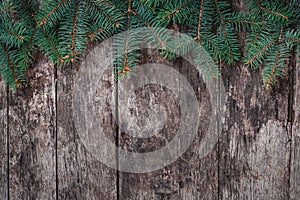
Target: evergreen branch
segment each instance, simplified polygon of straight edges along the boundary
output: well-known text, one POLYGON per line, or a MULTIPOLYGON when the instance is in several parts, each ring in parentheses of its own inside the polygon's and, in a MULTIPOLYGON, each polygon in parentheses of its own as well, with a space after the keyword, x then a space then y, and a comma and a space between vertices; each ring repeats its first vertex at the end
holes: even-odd
POLYGON ((201 35, 201 38, 208 42, 213 48, 216 52, 217 53, 219 54, 217 55, 222 55, 223 53, 219 47, 209 38, 203 35, 201 35))
POLYGON ((223 21, 226 22, 236 22, 249 24, 256 25, 259 23, 251 21, 243 20, 231 20, 227 19, 223 21))
POLYGON ((30 49, 33 43, 33 39, 38 29, 38 27, 36 26, 32 33, 31 37, 29 39, 27 47, 25 51, 24 58, 28 63, 28 59, 27 58, 29 54, 30 49))
POLYGON ((77 29, 77 21, 78 11, 79 3, 77 2, 75 6, 75 12, 73 20, 73 28, 71 33, 72 37, 71 55, 71 63, 74 63, 75 59, 74 60, 75 54, 75 41, 77 29))
MULTIPOLYGON (((132 0, 128 0, 128 6, 127 13, 130 13, 131 12, 132 4, 132 0)), ((128 14, 128 19, 129 21, 128 26, 130 23, 130 17, 128 14)))
POLYGON ((10 10, 13 5, 12 3, 10 4, 6 7, 1 10, 0 9, 0 13, 3 13, 9 10, 10 10))
POLYGON ((270 88, 271 84, 272 84, 275 77, 275 74, 274 76, 277 66, 278 68, 278 64, 280 55, 280 45, 283 31, 283 27, 281 27, 280 34, 278 40, 278 47, 277 49, 275 62, 270 75, 269 74, 269 78, 265 83, 266 87, 269 88, 270 88))
POLYGON ((269 13, 271 13, 275 15, 277 15, 287 20, 288 18, 288 17, 280 13, 267 9, 266 9, 260 5, 258 1, 256 0, 255 2, 260 9, 269 13))
POLYGON ((60 8, 63 4, 67 2, 69 0, 64 0, 60 1, 52 10, 51 9, 49 13, 48 11, 48 14, 43 18, 42 19, 41 21, 40 19, 39 25, 42 26, 43 24, 47 24, 46 23, 47 18, 53 14, 56 10, 60 8))
POLYGON ((60 58, 62 57, 59 52, 58 49, 54 43, 50 38, 46 31, 45 32, 44 28, 40 28, 42 29, 42 32, 47 40, 48 44, 50 44, 51 47, 54 52, 55 52, 56 56, 56 58, 59 60, 53 60, 54 62, 58 62, 57 61, 61 63, 63 63, 65 58, 60 58))
POLYGON ((146 3, 144 4, 149 4, 147 5, 152 6, 157 8, 161 6, 162 5, 164 5, 170 1, 168 0, 142 0, 146 3))
POLYGON ((244 64, 249 65, 251 63, 263 52, 270 46, 279 40, 276 40, 278 39, 274 40, 270 42, 257 52, 252 58, 245 62, 247 63, 244 64))
POLYGON ((103 26, 94 31, 88 34, 88 38, 90 38, 90 39, 95 35, 105 29, 106 27, 103 26))
POLYGON ((225 27, 225 23, 221 12, 219 7, 218 2, 217 0, 214 0, 216 6, 217 12, 220 18, 221 25, 225 40, 227 48, 228 48, 228 52, 230 57, 229 62, 230 63, 232 63, 234 61, 230 45, 230 43, 227 36, 227 32, 225 27))
POLYGON ((164 50, 167 50, 167 46, 166 44, 159 36, 153 28, 154 27, 149 26, 151 25, 149 24, 140 16, 133 10, 128 11, 131 13, 144 23, 145 26, 149 29, 159 42, 162 46, 163 51, 164 50))
MULTIPOLYGON (((132 4, 132 1, 130 0, 128 0, 127 15, 127 25, 126 29, 127 29, 125 33, 125 45, 124 49, 122 49, 123 52, 121 53, 125 53, 123 55, 123 62, 121 67, 117 66, 120 64, 117 62, 118 58, 117 57, 115 61, 116 63, 117 76, 118 78, 125 75, 126 75, 127 71, 131 70, 127 63, 128 62, 128 58, 129 40, 129 35, 131 19, 130 13, 132 4)), ((119 41, 116 42, 123 42, 123 40, 119 41)), ((118 54, 117 56, 119 56, 118 54)))
POLYGON ((120 28, 120 24, 115 20, 114 20, 112 16, 108 15, 105 11, 96 4, 95 1, 91 0, 89 0, 90 3, 94 5, 97 10, 101 13, 110 21, 118 28, 120 28))
POLYGON ((19 81, 16 74, 12 60, 8 52, 6 45, 3 43, 2 42, 2 47, 5 53, 5 54, 8 64, 13 76, 15 84, 17 85, 17 88, 21 87, 21 84, 20 86, 19 81))
MULTIPOLYGON (((194 41, 194 39, 191 39, 189 40, 178 43, 177 41, 175 46, 171 46, 172 49, 168 48, 170 51, 176 51, 176 49, 178 49, 180 47, 184 47, 188 45, 193 43, 194 41)), ((180 54, 182 54, 181 52, 180 54)))
POLYGON ((130 22, 131 20, 129 11, 130 12, 131 10, 132 2, 133 1, 129 0, 128 6, 127 25, 127 29, 126 33, 125 42, 124 56, 123 71, 121 72, 126 73, 125 68, 127 68, 128 51, 129 45, 129 40, 130 22))
POLYGON ((164 17, 167 17, 169 20, 171 17, 171 16, 178 12, 183 8, 185 7, 193 1, 187 1, 187 2, 174 9, 174 10, 168 13, 167 16, 164 17))
MULTIPOLYGON (((28 41, 27 48, 25 49, 24 56, 24 60, 27 62, 29 62, 28 58, 31 46, 32 46, 34 37, 35 37, 36 33, 38 29, 38 25, 35 25, 35 26, 28 41)), ((34 21, 37 22, 35 15, 35 12, 34 11, 30 6, 27 0, 24 0, 24 2, 26 6, 27 10, 29 10, 34 21)))
POLYGON ((276 78, 284 72, 283 67, 287 60, 290 51, 299 51, 300 34, 299 29, 299 11, 297 7, 298 1, 294 0, 282 2, 278 0, 272 1, 248 0, 246 12, 233 11, 232 1, 224 0, 205 1, 201 0, 130 0, 126 1, 114 0, 7 0, 0 2, 0 70, 7 83, 15 87, 20 87, 19 83, 24 82, 23 78, 28 65, 32 60, 35 47, 39 47, 49 59, 56 64, 63 63, 74 63, 87 47, 87 42, 93 39, 102 40, 123 30, 127 30, 126 34, 116 39, 114 43, 122 52, 114 61, 114 65, 119 74, 124 75, 139 62, 140 51, 134 50, 143 43, 159 49, 164 58, 173 59, 178 55, 184 55, 188 52, 196 53, 194 58, 196 63, 207 76, 218 74, 219 67, 215 65, 214 60, 223 59, 231 64, 241 58, 239 54, 240 50, 237 41, 237 31, 241 30, 247 32, 247 38, 243 60, 247 65, 258 67, 263 63, 263 81, 266 87, 270 87, 277 82, 276 78), (172 24, 182 24, 187 25, 190 36, 181 36, 174 40, 172 34, 158 27, 167 27, 172 24), (137 31, 132 33, 131 29, 145 27, 146 31, 137 31), (198 55, 212 55, 212 57, 203 57, 198 55))
MULTIPOLYGON (((214 61, 209 59, 210 58, 208 54, 207 56, 207 52, 205 52, 201 44, 199 43, 198 42, 201 58, 201 62, 204 59, 205 66, 205 68, 206 66, 205 71, 208 71, 208 73, 204 74, 207 76, 208 75, 212 77, 217 77, 219 72, 218 68, 215 66, 213 65, 215 65, 214 61)), ((203 63, 199 63, 201 64, 203 63)))
POLYGON ((57 41, 58 51, 65 57, 61 58, 61 59, 69 63, 73 63, 80 57, 78 56, 83 54, 86 47, 86 43, 88 42, 88 25, 89 19, 86 15, 84 8, 85 4, 78 0, 77 0, 70 3, 70 7, 66 9, 65 19, 60 23, 60 25, 58 33, 58 37, 61 39, 57 41))
POLYGON ((26 8, 29 12, 31 14, 31 18, 32 16, 33 18, 36 22, 34 10, 32 9, 28 2, 28 0, 23 0, 23 1, 25 4, 26 8))
MULTIPOLYGON (((300 8, 300 6, 296 4, 296 5, 291 3, 289 0, 283 0, 287 5, 291 7, 300 8)), ((298 1, 298 3, 299 3, 299 2, 298 1)))
POLYGON ((261 24, 259 28, 259 30, 255 36, 254 40, 252 41, 251 45, 248 50, 249 51, 252 49, 258 40, 260 35, 261 35, 264 24, 264 20, 266 19, 262 18, 262 20, 261 24))
POLYGON ((28 33, 29 35, 26 25, 20 22, 16 22, 12 23, 8 22, 5 22, 5 24, 0 22, 0 41, 2 41, 6 43, 8 47, 18 47, 18 48, 29 38, 28 33))
POLYGON ((198 24, 197 31, 197 35, 196 39, 200 40, 198 41, 201 42, 201 34, 200 36, 201 28, 202 16, 203 12, 203 8, 204 0, 201 0, 200 4, 199 13, 198 24))
POLYGON ((284 41, 285 41, 285 43, 290 50, 292 50, 295 45, 297 45, 297 43, 300 43, 300 30, 290 29, 292 30, 288 30, 283 37, 284 41))
POLYGON ((284 37, 286 40, 298 43, 300 42, 300 39, 293 38, 285 37, 284 37))
POLYGON ((6 30, 7 33, 18 38, 19 38, 19 39, 24 41, 25 37, 21 35, 10 30, 6 30))
POLYGON ((155 8, 147 4, 143 1, 142 0, 138 0, 141 4, 147 7, 153 11, 155 10, 155 8))

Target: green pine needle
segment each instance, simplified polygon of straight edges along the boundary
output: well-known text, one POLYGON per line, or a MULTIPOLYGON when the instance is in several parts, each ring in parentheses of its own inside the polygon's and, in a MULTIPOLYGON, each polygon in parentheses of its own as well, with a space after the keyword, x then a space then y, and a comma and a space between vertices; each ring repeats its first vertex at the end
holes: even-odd
POLYGON ((155 48, 167 59, 173 59, 186 54, 194 55, 194 60, 203 74, 207 77, 217 77, 221 71, 216 63, 225 62, 232 65, 241 60, 252 68, 262 67, 262 78, 266 87, 271 88, 278 82, 278 78, 286 72, 290 54, 295 51, 299 53, 300 31, 300 10, 298 0, 284 1, 246 0, 244 11, 236 11, 229 0, 122 0, 43 0, 39 1, 33 0, 5 0, 0 2, 0 74, 12 88, 20 88, 26 80, 25 73, 29 64, 33 63, 36 52, 41 50, 49 60, 58 66, 76 62, 83 58, 89 42, 94 40, 101 41, 125 31, 129 31, 115 38, 114 43, 115 56, 114 65, 117 73, 116 78, 124 77, 128 73, 132 73, 131 69, 138 66, 141 54, 140 48, 155 48), (246 44, 243 50, 238 43, 238 34, 241 30, 246 33, 246 44), (183 30, 187 35, 176 37, 170 32, 165 29, 172 27, 179 31, 183 30))

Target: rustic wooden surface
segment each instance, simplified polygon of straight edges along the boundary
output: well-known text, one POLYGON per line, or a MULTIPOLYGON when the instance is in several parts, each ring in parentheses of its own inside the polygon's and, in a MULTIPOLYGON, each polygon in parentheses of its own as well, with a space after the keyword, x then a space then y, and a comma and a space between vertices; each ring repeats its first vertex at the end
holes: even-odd
MULTIPOLYGON (((111 52, 108 48, 104 51, 88 54, 89 59, 95 62, 87 62, 81 66, 81 73, 89 73, 83 80, 85 87, 80 90, 74 91, 74 81, 78 72, 78 67, 70 66, 58 71, 57 96, 57 162, 58 199, 66 199, 79 200, 86 199, 93 200, 116 199, 117 193, 117 178, 117 174, 116 170, 107 167, 97 160, 93 154, 87 150, 82 141, 85 138, 80 138, 80 130, 76 129, 74 118, 74 108, 73 103, 74 92, 86 92, 90 95, 85 97, 91 100, 92 106, 96 106, 92 109, 99 109, 99 120, 97 122, 102 123, 102 127, 106 127, 106 131, 111 132, 108 136, 113 142, 115 139, 115 126, 111 117, 112 109, 108 106, 111 102, 112 97, 112 93, 111 89, 114 83, 112 74, 101 77, 96 82, 92 82, 93 78, 93 74, 91 68, 97 67, 102 62, 99 58, 107 57, 107 52, 111 52), (93 91, 94 88, 100 91, 93 91), (98 87, 94 87, 95 83, 98 87)), ((90 114, 86 123, 91 123, 95 122, 90 114)), ((85 110, 87 114, 90 110, 85 110)))
POLYGON ((8 142, 7 123, 7 110, 8 112, 7 105, 7 88, 4 83, 4 81, 0 79, 0 199, 7 199, 8 197, 8 155, 7 146, 8 142))
MULTIPOLYGON (((165 199, 184 199, 188 200, 199 199, 217 199, 218 195, 218 168, 217 147, 206 157, 200 160, 198 154, 200 141, 207 129, 209 123, 210 109, 210 99, 208 91, 202 78, 199 78, 197 71, 192 65, 185 61, 178 60, 174 62, 164 62, 160 55, 150 53, 142 58, 144 63, 161 63, 169 66, 185 76, 192 86, 199 102, 199 111, 201 114, 199 121, 200 126, 194 144, 177 161, 162 169, 152 172, 142 174, 124 173, 120 173, 120 199, 132 200, 165 199)), ((167 112, 167 119, 162 129, 153 137, 142 139, 134 138, 121 130, 119 134, 120 140, 120 147, 127 150, 135 152, 151 152, 160 149, 169 143, 174 137, 180 124, 179 118, 180 108, 173 93, 180 92, 179 84, 182 82, 179 77, 173 77, 175 85, 171 91, 159 85, 139 84, 145 86, 140 86, 135 93, 134 104, 130 105, 135 111, 134 116, 138 121, 143 115, 147 115, 148 107, 156 104, 161 105, 165 110, 161 112, 167 112)), ((126 88, 131 86, 122 87, 125 82, 121 82, 119 86, 120 92, 126 92, 126 88)), ((161 70, 152 70, 152 73, 159 76, 161 70)), ((176 149, 168 149, 168 151, 175 153, 176 149)), ((146 77, 143 77, 144 82, 146 77)))
POLYGON ((243 66, 239 67, 235 66, 234 68, 229 67, 223 73, 224 80, 227 90, 228 98, 226 106, 227 109, 225 122, 220 140, 219 177, 220 199, 287 199, 289 192, 289 164, 290 146, 289 142, 290 138, 287 127, 288 107, 288 99, 289 87, 288 82, 284 82, 277 87, 272 91, 266 90, 262 85, 259 70, 249 70, 243 66))
MULTIPOLYGON (((222 77, 227 93, 226 115, 219 146, 219 199, 289 199, 290 189, 291 136, 291 127, 293 107, 297 105, 290 101, 294 93, 293 84, 294 86, 295 63, 292 63, 289 67, 288 73, 276 87, 272 90, 267 90, 261 82, 261 70, 252 70, 242 65, 231 67, 226 66, 222 68, 222 77)), ((234 0, 233 4, 236 10, 244 10, 245 8, 243 1, 234 0)), ((239 34, 241 48, 243 49, 245 38, 245 33, 241 32, 239 34)))
POLYGON ((290 144, 291 142, 291 152, 290 156, 291 161, 290 166, 290 183, 289 181, 290 189, 290 199, 296 200, 299 199, 300 195, 300 159, 299 161, 300 155, 300 64, 298 60, 298 64, 294 63, 295 68, 294 81, 295 79, 294 91, 293 106, 294 104, 293 110, 294 108, 294 116, 291 122, 292 130, 291 139, 290 144))
POLYGON ((29 81, 23 90, 9 91, 9 119, 8 123, 9 133, 9 192, 10 199, 54 199, 56 195, 56 172, 55 168, 56 164, 55 147, 55 93, 54 66, 46 62, 46 60, 39 60, 39 67, 35 67, 28 70, 29 81))
MULTIPOLYGON (((42 199, 88 199, 115 200, 181 199, 185 200, 204 199, 287 199, 299 200, 300 196, 300 70, 296 63, 290 65, 288 73, 273 90, 266 90, 262 85, 259 70, 250 70, 241 65, 232 67, 224 66, 221 72, 227 95, 225 121, 218 143, 206 157, 200 159, 198 155, 199 145, 205 134, 211 113, 209 96, 205 84, 194 68, 185 61, 179 60, 167 64, 172 66, 187 78, 193 87, 200 103, 199 110, 204 115, 199 119, 200 124, 197 137, 186 153, 171 165, 153 172, 141 174, 119 172, 104 165, 84 145, 79 133, 80 127, 76 127, 74 117, 74 82, 80 70, 77 66, 69 66, 55 71, 54 66, 41 59, 39 64, 29 70, 29 81, 25 88, 15 92, 9 91, 8 99, 6 86, 0 81, 0 199, 42 199)), ((143 112, 144 106, 153 103, 159 103, 168 109, 168 121, 157 137, 142 140, 130 136, 117 128, 112 115, 113 88, 116 87, 111 75, 108 71, 98 82, 87 82, 87 84, 96 84, 97 90, 90 90, 90 98, 97 98, 94 105, 99 113, 98 120, 106 130, 106 135, 112 142, 116 142, 121 148, 135 152, 153 151, 166 145, 174 136, 179 116, 178 105, 171 92, 154 85, 140 88, 136 93, 136 108, 143 112)), ((152 54, 143 58, 145 62, 162 62, 159 56, 152 54)), ((91 54, 96 59, 100 56, 91 54)), ((86 68, 94 63, 88 63, 86 68)))

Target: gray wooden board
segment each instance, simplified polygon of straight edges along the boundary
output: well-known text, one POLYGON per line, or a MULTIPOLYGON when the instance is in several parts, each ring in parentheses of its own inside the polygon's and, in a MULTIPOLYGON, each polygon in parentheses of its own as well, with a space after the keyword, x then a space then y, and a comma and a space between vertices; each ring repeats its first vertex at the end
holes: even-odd
MULTIPOLYGON (((142 63, 157 63, 166 65, 179 74, 166 73, 159 69, 148 71, 147 76, 141 77, 138 73, 144 66, 133 70, 138 74, 139 86, 136 81, 130 82, 130 76, 115 83, 111 66, 106 65, 111 58, 111 48, 103 44, 93 49, 80 66, 66 66, 57 70, 57 80, 54 65, 41 58, 37 65, 27 71, 28 81, 23 89, 9 92, 8 98, 5 83, 0 79, 0 199, 25 199, 96 199, 107 200, 118 199, 122 200, 175 199, 191 200, 206 199, 289 199, 298 200, 300 196, 300 112, 299 108, 300 96, 300 76, 299 63, 290 64, 288 72, 271 91, 262 86, 261 69, 252 70, 242 65, 234 66, 222 65, 221 73, 226 93, 225 115, 221 132, 218 139, 205 157, 199 157, 199 149, 206 136, 213 110, 207 85, 195 67, 180 58, 169 63, 159 55, 149 50, 143 51, 142 63), (180 94, 189 99, 182 87, 186 80, 189 82, 199 103, 197 110, 200 114, 198 130, 195 138, 181 156, 173 162, 154 171, 143 173, 128 172, 130 165, 119 166, 123 161, 120 153, 151 153, 168 145, 175 137, 182 122, 179 117, 184 113, 175 94, 180 94), (151 75, 171 83, 173 89, 157 84, 147 84, 151 75), (157 135, 150 135, 146 138, 130 135, 134 128, 138 134, 148 129, 157 135), (106 137, 112 145, 118 144, 120 148, 117 152, 107 144, 102 144, 99 136, 106 137), (122 108, 129 106, 130 118, 124 118, 122 108), (122 129, 137 123, 146 128, 130 127, 131 131, 122 129), (128 101, 122 101, 122 94, 127 94, 133 98, 128 101), (103 157, 110 158, 110 162, 104 161, 103 157), (136 87, 132 94, 128 89, 136 87), (120 172, 115 171, 120 166, 120 172)), ((184 141, 174 148, 166 148, 166 155, 172 155, 184 148, 184 141)), ((148 163, 157 164, 167 157, 157 157, 152 160, 141 160, 137 165, 148 163)))
MULTIPOLYGON (((261 76, 261 70, 252 70, 241 64, 237 66, 222 66, 222 75, 227 94, 226 114, 225 121, 220 139, 219 160, 219 199, 288 199, 289 191, 290 142, 291 137, 289 127, 288 119, 291 112, 290 107, 289 97, 292 92, 292 83, 291 79, 292 73, 286 73, 290 76, 284 76, 280 82, 273 90, 268 90, 262 85, 261 76)), ((232 0, 235 9, 245 11, 245 1, 232 0)), ((241 49, 243 49, 246 34, 241 30, 238 36, 241 49)))
POLYGON ((262 86, 260 73, 260 70, 251 70, 242 65, 231 67, 227 66, 223 68, 223 78, 227 91, 227 99, 225 123, 223 129, 220 139, 220 158, 219 162, 220 170, 219 182, 220 192, 220 199, 286 199, 288 195, 289 157, 290 154, 289 137, 287 129, 288 99, 289 85, 287 81, 280 84, 272 90, 268 90, 262 86))
POLYGON ((0 79, 0 199, 4 200, 8 199, 8 153, 7 149, 8 147, 7 145, 8 143, 7 138, 8 140, 7 125, 7 89, 6 85, 3 80, 4 79, 0 79))
MULTIPOLYGON (((199 102, 199 113, 202 114, 199 120, 200 125, 195 139, 191 144, 187 151, 174 162, 155 171, 141 174, 124 172, 120 172, 120 199, 128 200, 153 199, 184 199, 188 200, 199 199, 217 199, 218 195, 218 165, 216 144, 208 156, 202 159, 198 158, 199 144, 206 131, 209 123, 210 109, 210 97, 202 78, 201 79, 195 68, 188 63, 179 59, 173 62, 164 62, 162 57, 152 52, 144 53, 143 63, 160 63, 168 66, 182 74, 192 86, 199 102)), ((119 93, 128 91, 128 88, 133 87, 137 88, 132 95, 131 105, 129 105, 133 110, 132 115, 134 120, 132 124, 136 123, 140 120, 141 124, 145 123, 150 111, 148 110, 151 105, 161 105, 160 110, 156 111, 159 116, 157 120, 157 130, 153 126, 153 121, 150 130, 155 129, 157 135, 146 138, 138 138, 131 135, 132 133, 120 129, 119 136, 120 147, 125 150, 138 153, 152 152, 164 147, 174 138, 177 133, 180 124, 179 117, 181 109, 178 103, 178 99, 173 93, 180 93, 180 84, 184 84, 181 76, 175 76, 171 77, 166 74, 162 74, 161 70, 151 70, 151 73, 141 79, 146 82, 147 78, 153 75, 164 80, 166 77, 174 83, 173 89, 165 88, 158 84, 142 84, 138 85, 133 81, 119 83, 119 93), (165 114, 166 119, 162 127, 159 124, 159 120, 165 114)), ((168 148, 168 152, 172 153, 181 148, 179 145, 176 150, 168 148)), ((122 104, 122 99, 120 99, 118 104, 122 104)), ((139 69, 133 72, 139 73, 139 69)), ((119 105, 119 111, 121 113, 120 107, 123 105, 119 105)), ((158 156, 157 160, 163 159, 158 156)), ((157 162, 154 159, 153 163, 157 162)))
POLYGON ((56 172, 55 168, 56 164, 55 153, 55 91, 54 66, 45 60, 39 60, 37 65, 27 71, 28 81, 24 88, 14 91, 9 92, 9 169, 9 189, 10 199, 55 199, 56 195, 56 172))
POLYGON ((292 200, 296 200, 300 198, 300 71, 300 67, 299 60, 296 66, 295 82, 294 89, 295 87, 294 100, 294 107, 295 114, 292 131, 291 152, 290 181, 290 199, 292 200))
MULTIPOLYGON (((98 158, 99 155, 89 149, 89 145, 96 145, 100 138, 96 138, 90 142, 86 143, 87 139, 84 134, 88 126, 92 128, 95 132, 89 132, 89 134, 96 137, 99 130, 94 129, 100 125, 105 131, 107 136, 114 144, 115 140, 115 132, 116 128, 113 121, 111 104, 112 98, 112 88, 114 85, 114 80, 112 75, 112 71, 107 71, 101 76, 96 76, 97 69, 101 69, 103 61, 103 57, 108 57, 111 52, 107 46, 101 45, 91 50, 84 63, 79 66, 67 66, 59 70, 58 75, 57 119, 58 149, 57 147, 58 158, 58 199, 83 200, 91 200, 95 199, 108 200, 116 199, 117 193, 117 174, 115 170, 104 165, 98 158), (80 107, 88 103, 89 107, 80 107), (80 83, 82 87, 73 85, 80 83), (97 117, 91 114, 97 112, 97 117)), ((113 153, 115 158, 115 151, 113 153)))

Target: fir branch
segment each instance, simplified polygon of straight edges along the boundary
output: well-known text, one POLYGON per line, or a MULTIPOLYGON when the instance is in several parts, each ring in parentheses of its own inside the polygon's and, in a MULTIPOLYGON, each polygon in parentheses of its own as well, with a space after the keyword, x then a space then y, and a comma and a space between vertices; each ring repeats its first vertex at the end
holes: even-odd
POLYGON ((236 22, 249 24, 253 25, 257 25, 259 23, 256 22, 244 20, 240 19, 242 20, 235 20, 227 19, 223 21, 228 22, 236 22))
POLYGON ((33 40, 38 29, 38 27, 36 26, 33 31, 31 37, 30 37, 28 42, 27 47, 25 50, 25 52, 24 57, 25 61, 29 62, 28 58, 27 60, 30 51, 30 47, 31 48, 33 44, 33 40))
MULTIPOLYGON (((127 65, 130 65, 126 62, 128 62, 128 58, 129 40, 129 35, 131 19, 130 13, 132 5, 132 1, 130 0, 128 0, 128 5, 126 13, 127 13, 127 25, 126 29, 127 29, 125 33, 125 44, 124 49, 122 49, 123 56, 122 65, 123 66, 119 66, 119 63, 117 63, 118 58, 114 58, 117 60, 115 60, 116 64, 117 78, 127 75, 125 74, 130 70, 130 66, 127 65)), ((123 40, 119 41, 116 42, 123 42, 123 40)), ((120 45, 119 43, 118 45, 120 45)), ((119 51, 118 53, 120 53, 119 51)), ((119 56, 118 54, 117 56, 119 56)), ((122 48, 122 45, 121 46, 122 48)))
POLYGON ((170 12, 166 14, 168 15, 164 16, 164 17, 170 19, 172 15, 173 15, 178 12, 183 8, 185 7, 193 1, 190 1, 192 0, 188 1, 179 6, 170 12))
POLYGON ((150 5, 145 3, 144 1, 140 0, 138 0, 141 4, 145 6, 151 10, 153 11, 156 9, 154 7, 150 5))
MULTIPOLYGON (((9 84, 16 87, 15 79, 19 82, 23 81, 23 75, 28 65, 32 60, 33 47, 39 47, 52 62, 59 63, 74 63, 84 51, 87 42, 93 39, 98 40, 103 40, 123 30, 128 30, 120 39, 121 43, 117 44, 122 48, 122 53, 117 59, 117 63, 121 72, 125 74, 139 62, 139 51, 131 51, 143 42, 147 45, 152 45, 153 48, 164 49, 160 52, 165 54, 167 58, 174 59, 176 53, 183 54, 195 49, 202 55, 210 54, 215 60, 224 59, 229 63, 233 63, 240 58, 236 31, 243 30, 247 32, 247 36, 244 61, 248 65, 257 67, 264 62, 263 73, 263 80, 266 87, 271 87, 276 81, 277 76, 284 72, 283 67, 289 53, 296 45, 298 50, 300 40, 299 23, 299 14, 297 6, 297 0, 282 2, 278 0, 270 1, 248 0, 246 12, 232 11, 231 1, 178 0, 174 1, 166 0, 129 0, 124 5, 124 1, 115 0, 111 1, 103 0, 52 0, 48 1, 24 0, 6 0, 0 3, 0 43, 4 43, 5 47, 0 48, 1 74, 9 84), (171 33, 158 28, 166 27, 171 24, 184 24, 188 26, 191 37, 184 37, 175 41, 171 33), (143 34, 129 32, 135 28, 145 27, 150 31, 143 30, 143 34)), ((196 63, 201 63, 202 70, 206 74, 215 76, 218 71, 212 60, 208 57, 202 58, 198 56, 194 59, 196 63)))
POLYGON ((0 13, 3 13, 8 11, 12 8, 13 4, 11 2, 9 5, 1 10, 0 9, 0 13))
POLYGON ((229 40, 227 36, 227 31, 226 31, 224 19, 218 4, 218 1, 216 0, 214 0, 218 15, 219 15, 221 26, 225 41, 227 50, 228 50, 229 58, 230 56, 229 61, 229 63, 233 63, 234 61, 233 54, 231 48, 231 46, 229 40))
POLYGON ((7 33, 18 38, 19 38, 19 39, 24 41, 25 39, 25 37, 17 33, 10 30, 6 30, 7 33))
POLYGON ((102 31, 107 27, 101 26, 103 27, 101 27, 94 31, 88 34, 88 38, 91 39, 93 38, 93 36, 102 31))
POLYGON ((285 43, 290 50, 292 50, 294 46, 299 45, 296 43, 300 43, 300 30, 291 29, 286 32, 285 33, 283 37, 283 39, 285 42, 285 43))
POLYGON ((68 58, 67 57, 63 58, 62 57, 59 52, 58 49, 58 48, 55 44, 50 38, 49 34, 43 29, 45 28, 41 28, 42 32, 45 37, 44 37, 49 45, 50 45, 51 49, 52 49, 56 56, 54 60, 53 58, 52 61, 55 63, 59 62, 60 63, 64 63, 64 59, 68 58))
POLYGON ((255 36, 255 37, 250 46, 247 50, 250 51, 254 46, 258 40, 260 36, 260 35, 262 32, 262 31, 264 24, 265 19, 263 18, 262 17, 262 21, 258 31, 256 35, 255 36))
POLYGON ((271 88, 270 87, 273 82, 275 78, 275 72, 277 68, 279 63, 277 62, 279 62, 280 52, 280 47, 282 36, 283 31, 283 27, 281 27, 280 34, 278 40, 278 45, 277 49, 275 62, 270 75, 269 74, 269 79, 264 83, 267 88, 271 88))
POLYGON ((168 49, 172 51, 177 53, 178 54, 182 55, 182 52, 178 52, 176 51, 178 48, 188 46, 189 44, 193 44, 194 40, 195 39, 189 39, 189 40, 181 42, 176 41, 176 45, 174 46, 169 47, 168 49))
POLYGON ((120 28, 120 24, 115 20, 114 21, 113 17, 108 14, 101 8, 96 4, 94 0, 89 0, 89 3, 94 5, 97 10, 102 14, 110 21, 118 28, 120 28))
POLYGON ((273 40, 266 45, 255 54, 252 58, 245 62, 247 63, 244 64, 248 65, 252 63, 257 57, 269 47, 278 41, 277 39, 275 40, 273 40))
POLYGON ((158 8, 162 6, 160 5, 164 5, 170 2, 170 0, 141 0, 145 2, 145 4, 149 5, 150 6, 151 6, 158 8))
POLYGON ((294 38, 285 37, 286 40, 298 43, 300 43, 300 39, 294 38))
POLYGON ((131 13, 135 16, 140 20, 142 21, 144 25, 148 28, 159 42, 161 45, 163 50, 167 50, 167 46, 166 44, 159 36, 150 24, 149 24, 140 16, 133 10, 128 11, 131 13))
POLYGON ((201 41, 201 33, 200 35, 201 29, 201 25, 203 12, 203 8, 204 0, 201 0, 200 4, 199 13, 198 23, 197 32, 197 37, 195 39, 199 40, 200 43, 201 41))
MULTIPOLYGON (((205 51, 200 43, 198 43, 199 47, 200 54, 199 54, 201 58, 199 59, 198 57, 198 63, 196 64, 201 64, 201 67, 204 63, 205 68, 202 67, 201 69, 204 73, 205 77, 212 77, 216 78, 219 74, 219 70, 215 63, 212 59, 208 59, 210 58, 205 51)), ((197 63, 197 58, 196 61, 197 63)))
POLYGON ((34 11, 29 4, 30 3, 26 0, 23 1, 26 7, 26 8, 29 12, 29 13, 33 19, 35 23, 36 23, 34 28, 28 41, 27 46, 24 52, 24 57, 23 57, 25 61, 25 62, 29 63, 29 56, 31 47, 33 46, 34 38, 38 29, 37 20, 35 16, 35 12, 34 11))
POLYGON ((6 58, 10 69, 14 79, 14 83, 16 84, 17 88, 20 88, 21 86, 19 83, 19 81, 16 74, 14 65, 13 64, 12 60, 8 52, 8 50, 5 44, 3 43, 1 44, 3 49, 5 53, 6 58))
POLYGON ((280 13, 267 9, 266 9, 260 5, 260 3, 256 0, 255 2, 260 9, 264 11, 272 14, 277 15, 285 19, 286 20, 288 20, 288 16, 286 16, 280 13))
POLYGON ((127 13, 128 11, 127 20, 127 28, 125 40, 125 45, 124 56, 123 71, 121 72, 126 73, 125 68, 127 68, 128 51, 129 45, 129 36, 130 26, 129 26, 131 21, 130 14, 132 3, 132 1, 130 0, 128 2, 128 8, 127 13))
POLYGON ((86 15, 85 10, 85 4, 78 0, 77 0, 70 3, 70 7, 66 9, 66 13, 64 18, 59 27, 58 36, 60 39, 57 44, 58 50, 63 57, 62 61, 65 63, 73 63, 79 59, 79 55, 83 54, 86 47, 86 43, 88 42, 88 25, 89 19, 86 15))
POLYGON ((36 23, 35 13, 33 9, 29 4, 28 0, 23 0, 24 3, 28 12, 32 15, 30 16, 33 17, 33 18, 36 23))
POLYGON ((75 6, 75 11, 73 21, 73 28, 71 33, 72 39, 71 54, 71 63, 74 63, 75 59, 75 42, 77 27, 77 21, 78 11, 79 3, 77 2, 75 6))
POLYGON ((64 0, 60 1, 51 11, 50 9, 50 13, 49 11, 46 16, 40 20, 39 25, 42 26, 42 25, 47 23, 47 18, 48 18, 57 10, 62 6, 64 6, 62 5, 68 1, 69 0, 64 0))
POLYGON ((210 38, 203 35, 201 35, 201 38, 208 42, 212 47, 215 51, 215 54, 219 55, 223 55, 223 53, 219 47, 218 48, 217 44, 215 44, 213 40, 210 39, 210 38))

